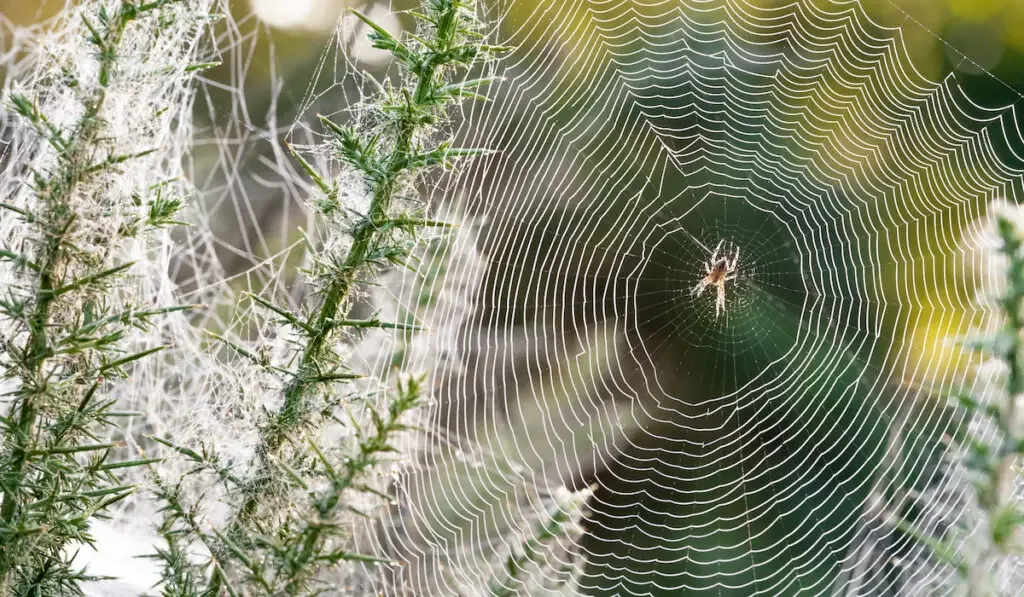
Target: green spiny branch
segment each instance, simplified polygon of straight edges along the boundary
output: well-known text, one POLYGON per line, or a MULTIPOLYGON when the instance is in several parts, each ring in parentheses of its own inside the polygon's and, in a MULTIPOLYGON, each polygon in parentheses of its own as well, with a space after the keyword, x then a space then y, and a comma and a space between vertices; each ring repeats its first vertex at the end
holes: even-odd
MULTIPOLYGON (((282 407, 268 426, 258 453, 266 470, 270 468, 270 460, 293 429, 304 424, 310 410, 307 398, 322 373, 329 349, 326 344, 338 328, 366 326, 345 318, 352 290, 362 272, 384 254, 394 261, 409 252, 405 246, 393 247, 383 232, 396 226, 413 233, 417 219, 390 213, 394 195, 403 178, 422 172, 424 168, 456 158, 486 154, 485 150, 451 149, 446 142, 426 151, 415 140, 418 133, 438 121, 444 108, 457 101, 460 95, 443 84, 443 71, 472 65, 485 51, 475 38, 470 3, 453 0, 431 0, 422 18, 429 26, 434 35, 417 51, 401 42, 368 18, 354 11, 373 31, 370 36, 375 47, 390 51, 403 62, 416 81, 412 93, 405 89, 390 95, 383 104, 385 110, 396 115, 388 129, 365 138, 354 127, 343 127, 322 116, 321 121, 334 136, 337 156, 362 174, 371 194, 369 211, 353 231, 351 247, 342 262, 325 264, 319 273, 322 284, 323 303, 299 328, 308 336, 299 361, 298 372, 285 387, 282 407), (380 141, 385 134, 395 137, 389 148, 381 148, 380 141)), ((259 481, 248 488, 239 516, 239 523, 245 524, 258 506, 265 482, 259 481)), ((300 157, 299 162, 330 197, 337 197, 337 191, 325 184, 322 176, 300 157)))
MULTIPOLYGON (((154 317, 180 308, 144 309, 129 305, 110 306, 104 296, 122 281, 131 263, 107 265, 109 250, 93 247, 90 252, 80 248, 81 205, 102 187, 118 166, 146 156, 149 152, 96 159, 109 148, 104 111, 112 82, 117 80, 120 47, 131 24, 177 0, 162 0, 146 3, 123 0, 112 14, 101 6, 93 18, 82 16, 98 66, 94 81, 72 78, 68 85, 76 91, 81 111, 72 124, 60 125, 34 100, 21 93, 9 97, 10 106, 36 135, 36 148, 27 158, 50 151, 53 161, 43 170, 24 166, 32 181, 30 202, 17 207, 15 197, 2 205, 17 216, 25 230, 22 251, 3 250, 22 282, 7 289, 0 313, 13 330, 3 341, 3 376, 13 384, 10 409, 0 420, 3 442, 0 462, 0 593, 13 595, 80 594, 79 583, 90 578, 85 572, 71 570, 74 562, 63 553, 71 545, 90 542, 89 522, 136 490, 119 482, 116 472, 150 463, 152 459, 111 461, 116 444, 96 440, 115 426, 114 402, 103 397, 108 378, 124 375, 124 368, 162 348, 156 347, 125 356, 121 346, 127 326, 144 327, 154 317)), ((103 240, 110 248, 118 243, 117 235, 103 240)))
MULTIPOLYGON (((525 585, 530 566, 539 563, 552 543, 562 538, 580 534, 579 522, 585 513, 585 503, 593 492, 593 488, 588 488, 574 493, 566 492, 562 495, 556 496, 554 503, 536 525, 532 533, 526 537, 521 545, 506 558, 499 573, 493 576, 487 583, 488 597, 511 597, 518 594, 525 585)), ((571 569, 565 572, 572 573, 571 569)))
POLYGON ((218 337, 231 351, 284 381, 280 409, 267 415, 255 453, 253 470, 240 478, 211 451, 172 446, 199 470, 212 471, 238 496, 237 508, 223 531, 203 532, 190 522, 179 495, 168 488, 161 495, 177 525, 165 526, 165 593, 179 595, 261 594, 266 595, 318 594, 323 571, 348 561, 372 565, 386 560, 350 550, 346 525, 338 521, 342 513, 369 516, 350 502, 356 493, 388 499, 369 479, 391 460, 400 459, 397 435, 414 431, 406 419, 423 402, 423 377, 413 377, 395 387, 378 379, 384 406, 352 405, 336 394, 343 382, 364 377, 349 370, 333 349, 345 331, 355 336, 370 328, 407 333, 422 329, 414 323, 349 317, 355 289, 363 281, 372 280, 384 265, 406 265, 421 227, 450 228, 397 202, 428 168, 453 165, 458 159, 486 154, 486 150, 453 148, 448 140, 433 141, 433 132, 447 110, 493 79, 447 83, 456 71, 468 69, 499 48, 483 45, 471 2, 460 0, 428 0, 420 14, 421 34, 402 42, 362 14, 354 13, 370 27, 373 46, 391 52, 408 75, 396 89, 381 86, 376 108, 384 117, 372 130, 362 131, 319 117, 330 137, 334 156, 359 177, 370 202, 353 225, 333 217, 340 212, 352 213, 351 206, 341 205, 339 188, 294 150, 293 154, 321 194, 310 203, 321 212, 329 235, 347 237, 345 252, 320 251, 312 275, 320 296, 319 304, 303 316, 260 296, 250 295, 252 302, 300 335, 296 357, 286 367, 271 363, 268 357, 225 338, 218 337), (215 543, 206 573, 209 581, 199 594, 193 592, 195 575, 176 558, 183 534, 207 545, 215 543), (349 413, 347 426, 355 431, 354 446, 322 446, 315 438, 321 422, 339 420, 349 413), (294 499, 279 501, 283 491, 294 499))
MULTIPOLYGON (((1019 557, 1022 549, 1021 529, 1024 524, 1024 514, 1013 495, 1024 446, 1017 401, 1024 395, 1024 360, 1022 335, 1024 331, 1024 242, 1014 216, 998 215, 994 220, 1001 243, 1000 252, 1007 262, 1005 291, 997 300, 1003 320, 1002 328, 992 336, 964 343, 973 349, 985 352, 1005 367, 1005 377, 993 382, 994 386, 984 389, 998 398, 992 400, 966 391, 954 396, 955 405, 966 410, 971 421, 995 432, 982 433, 969 429, 957 431, 953 439, 960 451, 954 455, 968 479, 982 519, 981 533, 955 526, 949 537, 934 537, 902 521, 896 522, 899 529, 929 547, 936 559, 952 567, 959 577, 968 597, 997 597, 1002 594, 997 587, 998 562, 1009 557, 1019 557)), ((973 524, 969 514, 967 525, 973 524)))

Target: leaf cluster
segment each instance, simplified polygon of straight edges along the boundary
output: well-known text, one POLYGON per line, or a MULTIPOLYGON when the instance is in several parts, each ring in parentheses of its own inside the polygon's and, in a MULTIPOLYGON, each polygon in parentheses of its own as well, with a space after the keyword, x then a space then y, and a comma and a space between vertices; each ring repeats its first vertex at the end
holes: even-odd
POLYGON ((412 430, 403 419, 421 404, 423 378, 411 378, 398 386, 383 412, 368 405, 371 426, 365 429, 353 418, 357 440, 351 454, 339 461, 331 458, 323 446, 310 439, 304 447, 307 457, 288 463, 276 458, 273 462, 274 481, 293 496, 302 495, 308 508, 280 518, 276 527, 252 529, 245 535, 204 528, 200 523, 199 506, 186 506, 182 488, 187 476, 207 472, 213 472, 227 491, 245 491, 251 479, 239 476, 210 449, 198 451, 163 440, 157 440, 185 457, 192 467, 186 476, 172 485, 157 477, 157 496, 164 503, 161 533, 168 545, 153 555, 164 563, 164 595, 282 595, 317 594, 329 588, 317 579, 319 572, 343 562, 381 564, 389 561, 347 549, 345 542, 348 529, 337 522, 339 513, 354 513, 361 517, 369 517, 345 501, 354 493, 379 493, 363 481, 374 469, 390 462, 389 456, 399 452, 394 442, 398 434, 412 430), (201 545, 213 556, 198 564, 186 557, 190 546, 201 545))

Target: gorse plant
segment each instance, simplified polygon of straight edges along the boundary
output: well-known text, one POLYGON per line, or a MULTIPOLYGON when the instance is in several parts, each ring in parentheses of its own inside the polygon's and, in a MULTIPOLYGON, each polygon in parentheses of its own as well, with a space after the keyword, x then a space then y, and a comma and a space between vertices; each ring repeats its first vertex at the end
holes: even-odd
POLYGON ((373 280, 383 267, 407 266, 422 229, 449 227, 428 217, 428 207, 415 200, 417 181, 428 169, 486 153, 483 149, 454 148, 448 140, 434 140, 447 109, 489 82, 487 78, 449 82, 499 49, 485 44, 471 1, 430 0, 416 17, 421 26, 418 34, 402 41, 360 13, 355 14, 370 27, 373 46, 391 52, 405 72, 398 86, 375 85, 377 96, 370 104, 357 107, 356 126, 340 125, 325 117, 320 119, 330 136, 329 148, 344 168, 331 182, 296 151, 294 155, 320 192, 312 202, 324 225, 324 237, 309 275, 319 300, 298 313, 257 294, 249 297, 283 328, 278 335, 290 339, 289 355, 283 364, 220 335, 216 338, 241 358, 279 380, 280 397, 263 417, 252 461, 242 466, 220 457, 213 446, 186 447, 167 439, 158 439, 191 461, 193 474, 208 473, 221 485, 228 511, 220 528, 204 523, 199 504, 186 503, 183 479, 174 484, 158 478, 158 496, 166 505, 162 533, 168 546, 156 555, 164 562, 165 595, 316 595, 332 587, 329 571, 343 564, 378 565, 388 561, 355 548, 353 517, 371 518, 371 510, 386 501, 390 465, 400 459, 399 436, 413 431, 414 411, 427 400, 422 376, 406 376, 397 382, 351 370, 342 351, 347 342, 371 328, 406 333, 419 329, 415 323, 351 317, 357 286, 373 280), (198 565, 183 555, 199 544, 210 556, 198 565))
MULTIPOLYGON (((488 580, 486 589, 488 597, 510 597, 520 594, 537 594, 541 590, 530 585, 536 575, 531 568, 554 569, 557 584, 567 588, 575 588, 568 580, 580 572, 579 562, 571 556, 565 558, 559 563, 557 557, 553 558, 556 563, 545 566, 542 561, 551 555, 551 545, 567 538, 571 541, 583 533, 580 523, 586 501, 591 497, 593 487, 572 493, 564 489, 557 492, 552 506, 537 524, 536 529, 516 548, 508 555, 497 572, 488 580)), ((549 590, 555 587, 543 587, 549 590)))
MULTIPOLYGON (((454 258, 482 275, 484 261, 472 236, 420 197, 427 175, 488 150, 454 147, 446 128, 451 110, 466 98, 484 99, 489 60, 504 49, 488 45, 472 1, 428 0, 417 14, 417 32, 397 37, 358 12, 375 47, 390 52, 401 74, 386 85, 365 77, 371 98, 352 108, 348 125, 320 116, 327 142, 291 152, 312 183, 319 234, 307 243, 309 294, 284 303, 270 286, 239 297, 206 270, 188 274, 218 289, 196 291, 191 301, 242 304, 238 325, 256 334, 256 341, 211 322, 216 307, 184 304, 169 265, 177 252, 168 229, 185 221, 202 226, 186 208, 193 190, 184 179, 194 75, 213 64, 197 60, 216 0, 86 0, 58 17, 48 44, 5 96, 4 135, 14 134, 0 162, 0 316, 2 385, 7 399, 0 420, 0 595, 86 595, 99 576, 86 570, 76 554, 91 545, 107 558, 98 540, 110 519, 126 513, 148 523, 156 510, 159 546, 137 548, 161 568, 155 590, 166 596, 379 594, 405 582, 396 564, 408 554, 392 544, 389 525, 416 524, 396 476, 444 430, 420 428, 432 391, 459 358, 427 336, 441 328, 450 342, 473 308, 469 299, 478 276, 450 293, 443 281, 454 258), (330 155, 333 172, 312 166, 313 155, 330 155)), ((545 487, 523 528, 494 530, 509 548, 477 555, 471 573, 442 569, 465 594, 529 594, 571 589, 579 567, 573 558, 588 491, 547 493, 545 487)))
POLYGON ((901 521, 897 525, 905 532, 926 544, 939 562, 952 568, 957 579, 957 594, 973 597, 998 597, 1017 593, 1019 589, 1011 577, 1011 569, 1024 548, 1022 537, 1024 514, 1017 486, 1024 447, 1024 430, 1019 401, 1024 392, 1024 234, 1020 226, 1020 213, 1013 208, 1006 208, 994 216, 996 251, 991 260, 1006 266, 997 274, 1004 278, 1002 294, 996 298, 1000 324, 995 334, 965 342, 970 347, 989 356, 979 369, 976 384, 981 390, 957 392, 953 398, 954 405, 967 414, 967 425, 948 440, 953 445, 951 474, 966 483, 956 496, 959 507, 949 514, 951 526, 939 538, 901 521))
POLYGON ((141 360, 163 349, 140 333, 160 318, 187 307, 151 304, 135 280, 133 256, 142 258, 166 238, 157 231, 173 222, 189 189, 178 180, 160 178, 176 171, 175 157, 160 153, 180 133, 176 121, 187 102, 185 89, 195 69, 189 66, 209 3, 193 0, 91 2, 67 16, 73 22, 55 34, 49 53, 41 57, 37 77, 6 98, 7 108, 22 120, 10 151, 2 189, 2 227, 3 294, 0 298, 1 363, 7 405, 0 420, 0 595, 80 595, 82 582, 93 578, 74 563, 76 550, 92 541, 89 525, 136 490, 118 475, 153 461, 145 458, 120 458, 111 437, 118 425, 133 413, 118 411, 111 389, 141 360))

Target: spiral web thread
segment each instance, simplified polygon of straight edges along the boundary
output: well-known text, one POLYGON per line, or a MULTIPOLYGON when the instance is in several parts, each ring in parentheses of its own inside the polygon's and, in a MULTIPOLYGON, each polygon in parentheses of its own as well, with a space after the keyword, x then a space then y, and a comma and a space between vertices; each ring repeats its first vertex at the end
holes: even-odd
MULTIPOLYGON (((399 548, 411 562, 407 580, 421 594, 445 594, 515 545, 507 537, 531 533, 515 497, 520 487, 597 484, 578 551, 584 562, 576 590, 601 595, 955 594, 951 569, 935 564, 924 547, 897 531, 894 522, 911 516, 924 531, 940 535, 954 525, 975 528, 960 471, 944 460, 942 437, 967 421, 946 406, 940 388, 962 386, 976 359, 946 340, 995 326, 992 302, 999 288, 986 223, 993 202, 1020 203, 1023 149, 1015 106, 986 107, 971 101, 953 75, 935 83, 918 74, 902 43, 902 30, 873 23, 856 2, 569 2, 529 9, 510 2, 497 16, 504 43, 518 48, 500 67, 505 79, 490 102, 466 113, 463 144, 497 149, 497 156, 464 169, 436 198, 461 197, 461 209, 485 222, 476 242, 488 265, 455 351, 464 356, 463 375, 447 379, 434 424, 453 435, 472 438, 489 466, 439 451, 430 464, 435 474, 411 477, 399 548), (725 313, 715 316, 715 291, 693 294, 718 243, 721 257, 739 254, 735 280, 727 283, 725 313)), ((1010 591, 1020 566, 1011 561, 996 577, 1010 591)), ((458 262, 445 275, 459 279, 458 262)), ((909 15, 902 27, 920 27, 909 15)))

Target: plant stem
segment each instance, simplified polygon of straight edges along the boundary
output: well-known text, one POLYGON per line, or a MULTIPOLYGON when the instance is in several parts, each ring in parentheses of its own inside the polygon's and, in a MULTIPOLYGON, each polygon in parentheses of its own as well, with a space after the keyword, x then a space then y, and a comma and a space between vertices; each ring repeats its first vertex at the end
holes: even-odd
MULTIPOLYGON (((233 531, 238 532, 251 519, 264 493, 266 484, 262 482, 270 473, 272 460, 291 431, 303 422, 307 408, 306 399, 320 372, 319 364, 323 360, 326 342, 346 314, 348 300, 360 268, 365 265, 379 228, 386 223, 395 188, 401 175, 405 173, 407 156, 412 152, 412 145, 419 121, 416 114, 427 108, 431 92, 437 85, 436 76, 437 64, 429 63, 418 78, 411 105, 403 112, 397 123, 398 134, 383 177, 371 183, 374 187, 366 220, 354 230, 352 245, 336 277, 328 284, 320 310, 310 317, 307 324, 313 331, 301 357, 297 375, 293 377, 284 390, 284 403, 257 449, 260 465, 255 477, 257 483, 246 487, 243 501, 233 531)), ((456 10, 450 10, 437 24, 439 44, 451 44, 454 35, 456 10)))
MULTIPOLYGON (((152 153, 144 152, 97 159, 104 151, 116 149, 108 134, 106 115, 111 79, 116 77, 120 48, 129 25, 144 14, 180 0, 159 0, 145 4, 122 0, 112 14, 98 1, 97 26, 82 12, 75 12, 89 32, 84 37, 97 59, 95 80, 85 81, 67 73, 82 111, 71 126, 58 126, 28 97, 14 93, 10 98, 13 110, 27 122, 38 143, 26 148, 24 171, 34 177, 29 207, 2 206, 19 215, 29 229, 25 256, 5 250, 5 257, 16 264, 24 281, 10 287, 11 299, 0 304, 0 312, 16 329, 4 355, 4 376, 16 385, 9 414, 0 420, 4 432, 0 479, 0 594, 41 594, 59 590, 79 591, 77 584, 88 577, 84 573, 71 571, 64 555, 68 544, 82 541, 92 518, 133 492, 134 487, 121 485, 111 471, 145 464, 143 460, 104 462, 115 445, 101 443, 96 434, 103 427, 112 427, 110 403, 96 399, 107 375, 159 349, 147 350, 125 357, 116 344, 121 332, 116 330, 95 341, 90 336, 102 327, 127 324, 119 318, 109 319, 106 306, 93 298, 132 263, 106 268, 118 239, 135 235, 129 229, 107 238, 84 257, 76 235, 87 209, 110 184, 111 169, 152 153), (35 159, 48 159, 52 152, 52 164, 34 171, 35 159)), ((138 322, 154 314, 175 308, 142 313, 138 322)), ((43 84, 40 93, 48 100, 49 84, 43 84)))
MULTIPOLYGON (((116 53, 100 51, 99 55, 100 65, 100 85, 92 97, 85 102, 85 111, 68 146, 54 148, 64 154, 58 170, 50 179, 51 184, 40 190, 40 198, 44 204, 44 213, 39 222, 50 229, 42 231, 47 238, 35 260, 39 268, 34 310, 26 320, 29 333, 24 346, 25 359, 20 377, 23 391, 12 409, 18 411, 15 432, 9 435, 11 457, 0 510, 0 527, 9 528, 21 508, 26 507, 21 494, 25 479, 26 454, 33 442, 38 409, 36 401, 44 398, 48 380, 44 377, 44 366, 52 355, 48 331, 51 324, 51 308, 57 297, 55 282, 57 269, 67 257, 66 239, 75 223, 76 215, 67 208, 71 195, 89 174, 84 171, 89 151, 95 146, 100 130, 99 116, 105 103, 108 75, 116 58, 116 53)), ((17 562, 13 561, 12 544, 20 536, 13 533, 0 534, 0 588, 8 588, 10 572, 17 562)), ((122 11, 118 11, 102 37, 102 45, 108 48, 117 48, 129 20, 122 11)))
MULTIPOLYGON (((1022 344, 1021 335, 1024 329, 1021 307, 1024 302, 1024 256, 1022 252, 1021 232, 1010 219, 1000 216, 997 220, 998 232, 1003 244, 1001 250, 1008 261, 1006 293, 998 301, 1007 320, 1002 332, 992 346, 994 355, 1008 365, 1004 399, 997 421, 1000 429, 997 449, 987 486, 979 495, 979 502, 986 511, 991 527, 1009 523, 1011 536, 1018 523, 1000 521, 1000 515, 1009 502, 1017 474, 1015 465, 1020 456, 1017 434, 1017 413, 1016 402, 1024 393, 1024 362, 1021 355, 1022 344)), ((1004 547, 998 540, 987 541, 977 561, 968 569, 967 589, 969 597, 990 597, 990 569, 999 558, 1005 556, 1004 547)), ((1003 529, 990 528, 992 535, 1003 535, 1003 529)))
MULTIPOLYGON (((202 468, 207 460, 221 479, 229 480, 238 501, 224 528, 214 530, 225 573, 209 577, 204 594, 219 595, 226 587, 228 573, 243 580, 241 588, 268 595, 320 594, 317 583, 320 572, 343 563, 378 564, 389 560, 346 550, 356 543, 348 534, 344 513, 368 516, 348 500, 356 493, 388 500, 387 490, 376 486, 387 481, 374 471, 384 463, 384 454, 401 453, 393 443, 395 434, 415 430, 404 422, 407 414, 421 404, 420 378, 412 378, 392 389, 387 379, 376 378, 385 398, 385 413, 367 404, 348 412, 356 440, 322 450, 309 436, 315 435, 318 414, 331 419, 342 409, 334 384, 361 376, 347 370, 335 347, 342 329, 357 334, 369 328, 407 332, 420 329, 408 323, 349 318, 354 292, 362 277, 373 278, 383 262, 405 265, 420 227, 446 225, 392 205, 415 176, 436 165, 450 166, 455 159, 486 153, 475 149, 451 149, 449 140, 431 140, 431 128, 442 118, 445 107, 469 96, 465 90, 492 80, 488 78, 451 86, 442 84, 447 72, 472 66, 477 58, 498 49, 482 44, 469 0, 426 0, 424 13, 415 15, 428 31, 406 44, 358 12, 352 11, 371 28, 370 38, 375 48, 389 50, 409 75, 399 88, 383 89, 376 106, 384 118, 375 118, 366 132, 319 117, 334 139, 334 156, 362 178, 368 208, 354 227, 346 219, 352 210, 338 203, 339 190, 298 153, 292 153, 323 195, 310 201, 322 214, 330 236, 347 235, 348 249, 316 256, 313 275, 321 301, 308 315, 300 315, 255 295, 250 299, 279 317, 302 336, 287 368, 277 366, 245 347, 220 338, 232 350, 268 372, 285 375, 280 407, 264 419, 250 471, 238 479, 204 447, 202 453, 165 442, 202 468), (285 511, 268 505, 268 499, 279 495, 293 498, 285 511), (360 428, 368 417, 373 423, 369 429, 360 428)), ((162 555, 168 579, 185 578, 175 563, 162 555)), ((174 537, 167 537, 170 551, 178 544, 174 537)))

